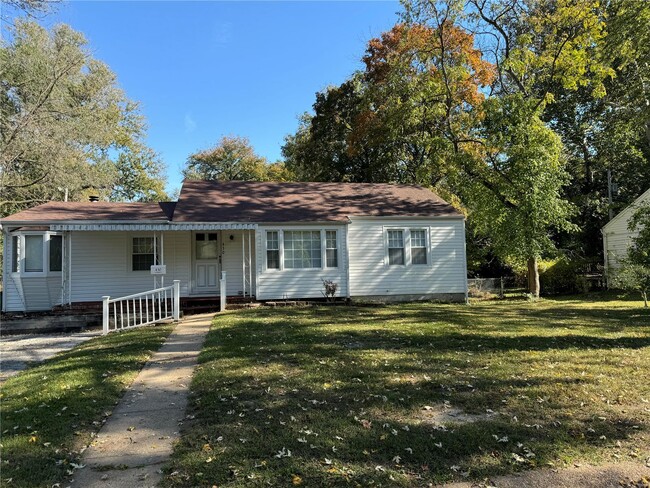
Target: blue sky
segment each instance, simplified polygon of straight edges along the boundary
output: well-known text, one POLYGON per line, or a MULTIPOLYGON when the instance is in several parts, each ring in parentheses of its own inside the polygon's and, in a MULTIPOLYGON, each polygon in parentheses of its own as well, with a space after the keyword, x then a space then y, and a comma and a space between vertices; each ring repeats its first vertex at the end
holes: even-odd
POLYGON ((148 122, 148 144, 160 153, 168 168, 169 190, 180 186, 180 172, 187 155, 214 144, 224 135, 247 136, 257 152, 272 161, 279 159, 284 136, 295 131, 298 115, 312 107, 315 93, 331 84, 340 84, 356 69, 361 67, 361 58, 368 40, 389 29, 398 19, 399 4, 395 2, 188 2, 68 1, 60 4, 57 12, 40 20, 47 26, 63 21, 85 34, 95 57, 106 62, 116 74, 119 82, 129 98, 139 101, 148 122))

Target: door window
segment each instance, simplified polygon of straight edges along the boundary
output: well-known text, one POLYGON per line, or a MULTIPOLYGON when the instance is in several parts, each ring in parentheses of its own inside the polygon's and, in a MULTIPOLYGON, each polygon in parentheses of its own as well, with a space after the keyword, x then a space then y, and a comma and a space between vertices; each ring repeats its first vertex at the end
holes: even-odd
POLYGON ((201 260, 214 259, 218 259, 218 250, 217 233, 197 233, 195 236, 195 245, 196 259, 201 260))

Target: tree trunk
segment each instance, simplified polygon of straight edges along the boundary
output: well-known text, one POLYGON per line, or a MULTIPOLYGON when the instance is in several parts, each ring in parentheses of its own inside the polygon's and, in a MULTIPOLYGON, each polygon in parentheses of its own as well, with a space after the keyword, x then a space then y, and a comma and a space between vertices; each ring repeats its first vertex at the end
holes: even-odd
POLYGON ((642 295, 644 302, 644 307, 647 308, 648 308, 648 301, 647 292, 643 290, 642 295))
POLYGON ((535 299, 539 298, 540 293, 540 289, 539 274, 536 257, 529 258, 527 263, 528 269, 528 291, 535 299))

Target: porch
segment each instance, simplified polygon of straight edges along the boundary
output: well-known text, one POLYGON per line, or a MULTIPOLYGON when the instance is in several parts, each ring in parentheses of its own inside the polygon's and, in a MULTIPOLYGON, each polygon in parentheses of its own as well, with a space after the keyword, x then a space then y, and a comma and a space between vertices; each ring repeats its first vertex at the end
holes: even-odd
POLYGON ((220 297, 220 277, 225 273, 227 303, 254 300, 256 287, 256 225, 241 223, 212 223, 208 224, 68 224, 58 224, 39 229, 22 227, 5 228, 6 246, 5 291, 3 295, 3 310, 7 312, 29 312, 59 310, 91 311, 100 310, 102 296, 120 297, 171 285, 174 280, 180 280, 181 311, 188 313, 219 310, 220 297))

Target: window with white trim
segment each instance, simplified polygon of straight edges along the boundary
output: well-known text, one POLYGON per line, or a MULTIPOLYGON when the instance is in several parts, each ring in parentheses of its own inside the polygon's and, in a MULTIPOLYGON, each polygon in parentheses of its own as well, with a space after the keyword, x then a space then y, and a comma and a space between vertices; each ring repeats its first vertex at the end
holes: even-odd
POLYGON ((337 235, 337 231, 333 230, 326 230, 326 268, 338 268, 338 254, 337 235))
POLYGON ((43 264, 44 258, 44 235, 25 235, 24 238, 25 242, 24 265, 24 272, 28 273, 35 272, 43 272, 44 270, 43 264))
POLYGON ((15 273, 19 271, 19 263, 20 257, 19 259, 20 253, 19 244, 20 240, 19 236, 12 236, 11 243, 12 248, 12 252, 11 271, 15 273))
POLYGON ((11 272, 23 274, 35 274, 39 273, 45 275, 52 273, 60 273, 62 270, 62 252, 63 236, 47 232, 39 233, 33 231, 29 231, 25 233, 19 232, 11 236, 11 272))
POLYGON ((388 265, 405 265, 405 259, 404 236, 404 230, 387 230, 388 244, 388 265))
POLYGON ((156 254, 154 251, 154 237, 132 237, 132 271, 149 271, 151 266, 155 264, 159 264, 155 258, 156 254))
POLYGON ((283 237, 284 251, 283 253, 285 269, 321 268, 322 259, 321 252, 321 235, 320 231, 283 231, 283 237))
POLYGON ((280 269, 280 256, 279 235, 278 231, 267 231, 266 236, 267 269, 280 269))
POLYGON ((49 268, 50 272, 62 272, 62 242, 63 238, 59 235, 51 235, 49 239, 49 268))
POLYGON ((427 246, 426 231, 423 229, 410 229, 410 242, 411 260, 411 264, 418 265, 427 264, 427 246))

